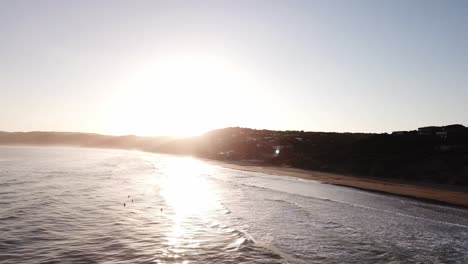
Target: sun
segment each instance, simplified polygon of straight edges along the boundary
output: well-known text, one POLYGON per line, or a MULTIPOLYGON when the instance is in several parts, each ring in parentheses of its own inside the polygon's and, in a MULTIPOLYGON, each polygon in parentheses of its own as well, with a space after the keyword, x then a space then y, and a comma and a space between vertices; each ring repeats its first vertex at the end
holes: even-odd
POLYGON ((230 116, 234 116, 242 100, 241 91, 249 88, 248 79, 244 73, 235 65, 217 57, 186 55, 160 57, 151 62, 138 67, 122 85, 122 89, 114 96, 112 119, 112 134, 160 135, 179 136, 192 136, 201 134, 211 129, 229 125, 226 121, 230 116))

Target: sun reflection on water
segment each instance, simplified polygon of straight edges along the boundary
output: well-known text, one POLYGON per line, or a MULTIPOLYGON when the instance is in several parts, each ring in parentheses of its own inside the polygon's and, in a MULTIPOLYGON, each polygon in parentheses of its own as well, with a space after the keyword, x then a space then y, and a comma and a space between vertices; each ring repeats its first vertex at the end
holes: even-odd
POLYGON ((203 223, 210 221, 210 217, 219 206, 219 201, 214 190, 207 177, 212 171, 212 167, 198 160, 191 158, 172 157, 161 170, 163 176, 160 183, 160 192, 167 205, 163 212, 173 221, 166 235, 168 249, 168 254, 175 259, 179 259, 190 252, 195 251, 199 248, 201 243, 200 230, 203 230, 203 223))
POLYGON ((202 217, 211 210, 215 209, 217 199, 214 191, 207 180, 206 176, 211 172, 211 167, 193 158, 185 158, 175 157, 167 163, 167 167, 164 168, 164 178, 162 179, 160 191, 167 203, 178 217, 202 217))

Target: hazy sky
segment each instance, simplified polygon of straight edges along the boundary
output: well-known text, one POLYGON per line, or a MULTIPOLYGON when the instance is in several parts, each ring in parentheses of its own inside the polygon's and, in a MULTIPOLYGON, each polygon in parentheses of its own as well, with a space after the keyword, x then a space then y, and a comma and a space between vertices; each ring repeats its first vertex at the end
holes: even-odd
POLYGON ((381 132, 414 129, 419 126, 457 123, 468 124, 468 1, 363 1, 129 1, 3 1, 0 6, 0 130, 13 131, 46 130, 91 132, 111 134, 164 135, 189 135, 220 127, 233 126, 288 130, 381 132))

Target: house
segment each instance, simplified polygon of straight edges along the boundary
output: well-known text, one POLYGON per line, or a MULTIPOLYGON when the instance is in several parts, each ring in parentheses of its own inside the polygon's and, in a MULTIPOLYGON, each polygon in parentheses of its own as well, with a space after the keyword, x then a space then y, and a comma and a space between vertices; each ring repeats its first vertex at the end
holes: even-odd
POLYGON ((221 157, 228 158, 232 156, 235 152, 236 151, 230 150, 223 152, 218 152, 218 156, 221 157))
POLYGON ((450 135, 460 134, 467 131, 468 130, 465 126, 458 124, 453 124, 455 125, 450 125, 443 127, 444 131, 446 131, 447 134, 450 135))
POLYGON ((439 132, 443 131, 442 127, 430 126, 426 127, 424 127, 418 128, 418 134, 420 135, 429 136, 436 135, 437 132, 439 132))
POLYGON ((273 149, 283 151, 281 150, 292 149, 295 148, 291 145, 275 145, 277 146, 273 146, 272 145, 273 149))
POLYGON ((436 134, 438 136, 442 138, 442 139, 446 139, 448 134, 447 131, 437 131, 436 134))
POLYGON ((434 135, 438 136, 445 139, 446 138, 450 136, 458 135, 468 131, 468 130, 465 126, 458 124, 453 124, 455 125, 450 125, 442 127, 431 126, 418 128, 418 134, 427 136, 434 135))

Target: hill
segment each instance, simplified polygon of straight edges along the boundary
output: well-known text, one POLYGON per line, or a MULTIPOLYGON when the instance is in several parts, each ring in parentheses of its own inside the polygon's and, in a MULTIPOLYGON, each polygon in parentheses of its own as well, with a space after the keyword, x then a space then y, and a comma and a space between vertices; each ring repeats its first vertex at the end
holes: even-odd
POLYGON ((205 158, 228 161, 247 161, 258 164, 281 166, 343 174, 361 177, 380 178, 431 184, 432 183, 468 186, 468 129, 460 124, 440 127, 426 127, 413 131, 400 131, 389 134, 345 133, 259 130, 237 127, 214 130, 198 137, 181 139, 164 137, 108 136, 96 134, 52 132, 0 132, 0 144, 47 145, 66 145, 88 147, 131 149, 154 152, 189 155, 205 158))

